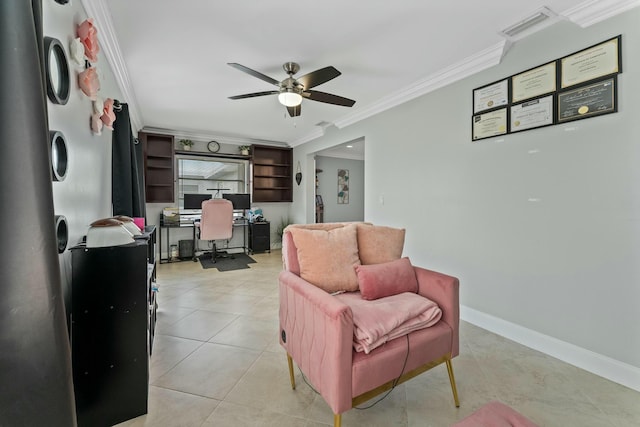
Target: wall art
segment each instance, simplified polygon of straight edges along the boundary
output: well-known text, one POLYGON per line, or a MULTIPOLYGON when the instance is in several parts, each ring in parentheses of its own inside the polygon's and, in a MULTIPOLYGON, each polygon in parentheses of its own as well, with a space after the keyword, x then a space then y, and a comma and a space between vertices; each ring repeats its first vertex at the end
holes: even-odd
POLYGON ((346 169, 338 169, 338 199, 337 204, 349 204, 349 171, 346 169))

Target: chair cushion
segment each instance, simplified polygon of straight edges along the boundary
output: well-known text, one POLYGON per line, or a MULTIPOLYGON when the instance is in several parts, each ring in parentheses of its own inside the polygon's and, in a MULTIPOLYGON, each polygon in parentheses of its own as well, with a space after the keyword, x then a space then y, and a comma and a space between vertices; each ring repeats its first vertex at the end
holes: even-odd
POLYGON ((358 281, 358 285, 363 299, 368 300, 372 300, 406 292, 416 293, 418 290, 418 284, 413 267, 408 257, 399 259, 381 264, 365 265, 355 265, 355 269, 358 281))
POLYGON ((365 265, 384 263, 398 259, 402 256, 405 236, 405 229, 401 229, 383 226, 379 226, 366 224, 357 224, 357 237, 360 262, 365 265))
POLYGON ((358 250, 355 223, 343 227, 327 230, 314 230, 292 227, 288 228, 297 249, 297 255, 300 268, 300 277, 312 284, 330 293, 340 291, 358 291, 358 283, 354 266, 360 264, 360 260, 358 256, 358 250))

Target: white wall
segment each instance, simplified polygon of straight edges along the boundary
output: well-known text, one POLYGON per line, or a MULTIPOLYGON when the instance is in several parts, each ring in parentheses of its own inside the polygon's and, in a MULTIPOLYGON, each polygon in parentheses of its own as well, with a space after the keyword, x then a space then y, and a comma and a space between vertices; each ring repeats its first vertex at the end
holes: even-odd
MULTIPOLYGON (((67 178, 63 181, 52 183, 55 213, 66 217, 69 225, 69 241, 68 248, 75 246, 87 231, 91 222, 111 215, 111 168, 112 132, 104 129, 101 136, 92 134, 89 126, 92 103, 80 90, 77 83, 77 73, 83 69, 76 68, 70 61, 71 81, 71 93, 67 105, 58 105, 48 102, 49 120, 49 129, 61 131, 66 137, 69 161, 67 178)), ((61 5, 53 1, 43 1, 43 23, 44 35, 59 39, 65 48, 65 52, 69 58, 69 41, 76 36, 76 28, 87 16, 80 1, 73 1, 66 5, 61 5)), ((114 75, 104 55, 100 51, 96 65, 100 73, 100 96, 104 98, 114 98, 126 103, 115 81, 114 75)), ((60 257, 64 291, 67 295, 71 272, 71 255, 68 250, 60 257)), ((100 41, 100 28, 98 28, 98 38, 100 41)))
POLYGON ((317 194, 321 195, 323 199, 324 209, 324 222, 359 221, 364 221, 364 162, 359 160, 346 159, 323 156, 316 156, 316 168, 324 171, 317 174, 319 183, 317 194), (337 190, 338 192, 337 175, 338 169, 345 169, 349 171, 349 204, 338 204, 337 190))
MULTIPOLYGON (((329 128, 324 137, 295 148, 294 157, 307 167, 309 154, 357 137, 366 137, 365 170, 365 220, 408 229, 405 250, 413 263, 457 276, 461 279, 461 304, 504 325, 514 325, 572 351, 617 366, 632 376, 633 387, 640 388, 640 220, 640 53, 637 48, 640 37, 640 8, 635 9, 585 29, 564 21, 515 44, 498 66, 343 129, 329 128), (619 113, 471 143, 471 90, 600 42, 622 33, 623 73, 618 78, 619 113), (415 200, 413 208, 407 210, 406 199, 415 200)), ((292 209, 298 220, 313 222, 310 185, 296 190, 292 209)))

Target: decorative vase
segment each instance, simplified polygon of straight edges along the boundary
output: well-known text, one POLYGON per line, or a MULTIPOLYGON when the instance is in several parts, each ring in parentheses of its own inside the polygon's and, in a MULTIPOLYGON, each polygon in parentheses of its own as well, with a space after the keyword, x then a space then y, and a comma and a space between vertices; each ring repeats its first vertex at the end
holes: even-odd
POLYGON ((191 150, 191 146, 187 145, 184 145, 183 148, 184 151, 189 151, 191 150))
POLYGON ((249 155, 249 151, 247 150, 241 150, 241 154, 244 155, 249 155))

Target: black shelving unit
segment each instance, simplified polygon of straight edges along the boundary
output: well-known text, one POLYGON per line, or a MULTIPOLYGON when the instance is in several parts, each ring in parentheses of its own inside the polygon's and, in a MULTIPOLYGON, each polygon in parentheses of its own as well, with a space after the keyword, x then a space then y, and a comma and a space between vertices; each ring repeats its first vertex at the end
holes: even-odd
POLYGON ((70 329, 73 376, 78 426, 110 426, 147 413, 149 362, 153 341, 156 317, 155 284, 155 227, 147 227, 144 234, 128 245, 96 248, 88 248, 83 245, 72 248, 72 275, 70 329))

